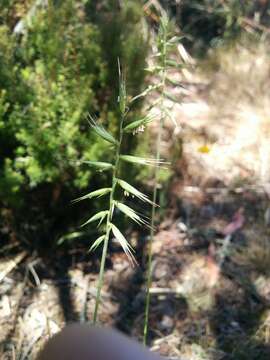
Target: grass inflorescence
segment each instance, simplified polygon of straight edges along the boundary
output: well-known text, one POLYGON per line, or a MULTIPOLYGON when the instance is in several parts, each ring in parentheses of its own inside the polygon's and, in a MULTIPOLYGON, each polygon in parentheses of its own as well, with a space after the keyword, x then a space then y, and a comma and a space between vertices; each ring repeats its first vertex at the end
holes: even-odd
MULTIPOLYGON (((153 199, 152 200, 153 204, 158 203, 158 184, 160 172, 160 166, 164 163, 161 159, 161 143, 165 120, 168 115, 168 110, 165 105, 167 74, 168 76, 168 69, 178 68, 179 64, 175 60, 170 58, 170 55, 174 46, 179 40, 179 38, 175 36, 172 37, 170 30, 170 25, 169 20, 166 14, 161 17, 160 26, 157 38, 157 53, 155 54, 156 62, 155 66, 148 70, 160 81, 149 90, 158 89, 159 91, 159 97, 155 102, 159 108, 160 113, 156 146, 154 181, 153 199)), ((148 329, 149 325, 150 291, 152 280, 152 250, 155 231, 156 215, 156 206, 152 206, 150 230, 150 237, 148 249, 148 254, 146 288, 145 316, 144 319, 144 344, 147 344, 148 329)))
POLYGON ((104 222, 104 233, 99 236, 91 245, 90 250, 96 250, 99 246, 103 245, 95 306, 93 318, 93 323, 96 323, 98 319, 98 313, 101 300, 101 292, 104 276, 105 262, 107 255, 109 242, 111 235, 117 240, 130 260, 132 264, 136 264, 133 248, 120 230, 115 224, 115 210, 116 208, 122 213, 137 224, 149 226, 148 221, 129 206, 125 204, 120 200, 116 198, 116 189, 121 189, 124 195, 129 194, 144 202, 152 204, 152 201, 143 193, 120 177, 120 162, 127 162, 132 164, 156 166, 157 162, 155 159, 148 159, 128 154, 122 154, 122 144, 124 139, 131 131, 135 133, 138 128, 145 125, 150 122, 153 118, 147 116, 128 123, 127 116, 129 110, 127 97, 125 80, 121 72, 119 63, 119 90, 118 103, 120 115, 118 137, 116 138, 101 125, 98 122, 94 117, 89 116, 88 120, 91 127, 94 132, 105 141, 109 143, 114 148, 114 155, 112 163, 93 161, 86 161, 89 165, 101 170, 111 170, 111 183, 109 187, 98 189, 93 191, 74 200, 76 202, 97 197, 108 196, 108 208, 98 212, 89 218, 82 226, 84 226, 97 221, 99 226, 104 222))

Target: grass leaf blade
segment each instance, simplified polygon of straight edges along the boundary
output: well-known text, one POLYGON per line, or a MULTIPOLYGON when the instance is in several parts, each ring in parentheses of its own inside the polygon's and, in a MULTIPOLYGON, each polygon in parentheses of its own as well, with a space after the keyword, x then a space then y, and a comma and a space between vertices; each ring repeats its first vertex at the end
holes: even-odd
POLYGON ((133 209, 126 205, 118 201, 115 201, 115 206, 123 213, 130 218, 135 222, 139 224, 140 225, 145 224, 143 225, 147 225, 147 222, 140 217, 133 209))
POLYGON ((136 120, 124 127, 126 128, 122 129, 127 133, 133 132, 134 131, 142 126, 146 126, 149 123, 154 119, 154 116, 152 116, 148 115, 150 116, 145 116, 144 118, 136 120))
POLYGON ((81 162, 84 163, 93 167, 100 168, 98 169, 105 170, 112 169, 114 167, 111 163, 95 161, 85 161, 87 160, 81 162))
POLYGON ((150 159, 135 156, 129 155, 120 155, 120 159, 127 162, 143 165, 154 166, 169 164, 170 163, 165 162, 162 160, 157 160, 153 158, 148 158, 150 159))
POLYGON ((76 203, 82 201, 82 200, 91 199, 95 197, 100 197, 105 195, 111 192, 111 188, 102 188, 97 190, 96 190, 89 193, 73 200, 72 199, 72 203, 76 203))
POLYGON ((84 232, 72 232, 72 233, 61 236, 57 241, 57 245, 61 245, 62 244, 66 241, 69 241, 74 240, 78 238, 83 236, 84 234, 84 232))
POLYGON ((140 199, 142 201, 150 203, 148 204, 153 204, 153 203, 147 196, 125 181, 121 179, 117 179, 117 182, 123 190, 129 194, 129 193, 140 199))
POLYGON ((95 240, 95 241, 91 246, 89 250, 89 252, 94 251, 96 250, 99 245, 103 242, 106 236, 107 235, 103 235, 101 236, 95 240))
POLYGON ((90 223, 98 220, 101 220, 101 223, 108 214, 108 210, 104 211, 101 211, 97 213, 94 215, 84 223, 81 226, 81 227, 85 226, 90 223))
POLYGON ((113 136, 113 135, 108 132, 102 125, 98 124, 97 123, 95 119, 89 114, 88 120, 90 125, 97 135, 99 136, 106 141, 107 141, 115 145, 119 144, 118 143, 118 142, 113 136))
POLYGON ((132 264, 137 264, 137 262, 132 252, 133 250, 133 249, 124 236, 121 232, 115 225, 111 223, 110 225, 113 233, 115 237, 116 238, 123 249, 123 250, 132 264))

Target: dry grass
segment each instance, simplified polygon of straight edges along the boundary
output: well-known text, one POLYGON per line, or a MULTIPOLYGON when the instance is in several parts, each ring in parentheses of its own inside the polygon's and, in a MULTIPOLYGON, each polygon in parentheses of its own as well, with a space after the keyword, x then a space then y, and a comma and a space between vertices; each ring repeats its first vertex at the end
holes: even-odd
POLYGON ((259 275, 263 275, 269 278, 270 276, 270 245, 269 234, 262 225, 261 228, 256 227, 247 232, 246 236, 247 238, 247 243, 245 247, 242 247, 235 253, 234 258, 238 263, 247 268, 251 271, 256 271, 259 275))
POLYGON ((219 131, 215 135, 219 136, 216 143, 213 144, 210 156, 214 159, 219 159, 222 166, 233 167, 238 168, 238 176, 246 175, 254 177, 257 181, 266 182, 270 180, 270 170, 269 166, 270 146, 269 140, 270 132, 270 121, 269 117, 270 105, 270 100, 268 94, 270 82, 270 77, 269 47, 265 42, 251 44, 244 41, 223 49, 218 50, 209 60, 209 69, 214 72, 214 77, 210 84, 209 101, 211 108, 211 128, 214 133, 217 126, 219 131), (219 133, 223 126, 224 133, 219 133))
POLYGON ((200 79, 201 83, 207 84, 202 92, 191 102, 185 101, 182 108, 182 120, 187 127, 191 126, 200 136, 191 138, 186 145, 186 155, 197 161, 191 168, 191 173, 199 166, 200 172, 204 170, 208 177, 218 177, 227 185, 237 178, 260 183, 267 183, 270 179, 270 144, 269 140, 270 132, 270 121, 269 117, 270 105, 269 92, 270 78, 269 45, 265 42, 253 42, 244 39, 236 43, 219 49, 212 53, 199 67, 196 80, 200 79), (197 150, 206 143, 210 151, 201 152, 197 150))
MULTIPOLYGON (((254 293, 265 305, 269 306, 270 296, 269 266, 270 262, 269 223, 269 212, 268 208, 270 175, 270 120, 269 116, 270 108, 269 92, 270 78, 269 45, 264 41, 253 41, 241 38, 240 41, 229 46, 217 49, 203 62, 198 65, 195 73, 191 71, 181 75, 183 80, 187 82, 183 104, 174 106, 174 116, 182 125, 182 131, 180 135, 184 142, 183 150, 184 158, 179 160, 177 171, 184 176, 184 183, 175 181, 175 187, 172 191, 185 208, 183 188, 194 190, 188 202, 196 206, 196 193, 198 207, 202 207, 206 197, 204 191, 218 191, 205 204, 211 214, 207 227, 213 227, 220 231, 219 226, 213 226, 228 216, 228 211, 242 206, 246 209, 244 230, 242 231, 243 243, 237 237, 232 241, 238 250, 230 254, 215 290, 216 299, 222 299, 222 303, 218 302, 214 308, 218 315, 218 323, 226 323, 228 318, 224 317, 225 312, 232 320, 219 333, 219 345, 211 344, 211 334, 202 346, 203 352, 198 351, 198 347, 189 347, 197 354, 199 359, 213 359, 207 350, 212 347, 225 352, 230 359, 266 359, 269 354, 269 339, 270 327, 268 310, 252 310, 254 293), (218 217, 215 216, 216 204, 221 209, 218 217), (227 274, 233 275, 233 281, 228 279, 227 274), (230 190, 234 194, 234 198, 230 198, 230 190), (237 287, 242 287, 241 291, 237 291, 237 287)), ((199 228, 202 214, 202 210, 193 225, 199 228)), ((188 353, 188 358, 196 358, 192 351, 188 353)), ((186 355, 185 348, 181 343, 181 353, 186 355)), ((184 332, 181 327, 179 336, 184 332)), ((195 339, 196 345, 202 344, 195 339)), ((203 312, 200 316, 200 322, 203 317, 203 312)), ((214 360, 219 357, 215 353, 214 360)), ((192 336, 187 337, 192 341, 192 336)))

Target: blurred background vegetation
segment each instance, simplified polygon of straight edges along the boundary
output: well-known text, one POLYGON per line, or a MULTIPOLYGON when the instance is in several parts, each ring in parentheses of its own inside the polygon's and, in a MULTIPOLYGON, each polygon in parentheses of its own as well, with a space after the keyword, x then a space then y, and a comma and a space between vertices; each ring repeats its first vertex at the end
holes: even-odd
MULTIPOLYGON (((154 7, 150 13, 143 10, 149 1, 135 0, 118 1, 114 0, 71 0, 59 1, 27 0, 23 1, 5 0, 0 3, 0 135, 1 146, 0 169, 0 199, 2 220, 13 232, 21 231, 25 224, 30 224, 34 232, 38 230, 43 238, 54 237, 55 224, 59 229, 77 220, 68 202, 83 190, 106 181, 106 173, 96 173, 84 165, 78 166, 81 160, 98 160, 110 155, 105 149, 102 141, 92 135, 86 120, 87 112, 94 114, 114 132, 118 116, 115 105, 118 85, 116 64, 119 56, 128 76, 128 91, 130 95, 140 93, 146 82, 145 66, 151 44, 150 29, 156 29, 157 22, 154 7)), ((269 20, 269 1, 233 0, 192 0, 174 1, 159 1, 169 13, 184 36, 183 43, 194 56, 207 56, 209 50, 233 41, 244 33, 255 37, 265 34, 269 20)), ((131 111, 130 116, 139 116, 143 102, 139 102, 131 111)), ((126 145, 127 149, 137 146, 133 136, 126 145)), ((147 145, 140 144, 141 149, 147 145)))
MULTIPOLYGON (((52 221, 55 225, 63 215, 67 224, 69 201, 83 189, 96 182, 102 183, 106 175, 100 173, 96 175, 90 168, 77 166, 80 160, 97 160, 111 155, 105 152, 104 143, 90 133, 86 117, 88 112, 95 115, 113 131, 116 123, 118 115, 115 104, 118 85, 117 58, 119 57, 128 75, 128 90, 130 95, 140 92, 145 75, 144 70, 148 45, 147 34, 144 30, 144 22, 141 1, 126 1, 121 5, 116 1, 10 1, 2 1, 0 7, 0 134, 1 147, 0 170, 0 193, 2 216, 8 215, 14 225, 31 222, 35 229, 45 230, 44 237, 53 236, 52 221), (27 207, 27 214, 22 210, 27 207)), ((131 116, 136 116, 139 106, 131 111, 131 116)), ((134 146, 133 140, 128 146, 134 146)))

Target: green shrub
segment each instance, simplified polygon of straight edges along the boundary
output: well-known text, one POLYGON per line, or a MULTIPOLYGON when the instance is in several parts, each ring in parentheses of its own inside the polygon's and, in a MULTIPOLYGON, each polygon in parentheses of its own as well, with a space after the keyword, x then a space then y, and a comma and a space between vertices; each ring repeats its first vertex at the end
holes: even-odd
MULTIPOLYGON (((128 84, 130 94, 140 91, 144 77, 145 60, 147 49, 147 42, 141 30, 142 15, 139 1, 126 1, 119 7, 116 1, 103 4, 96 1, 86 1, 65 0, 56 2, 48 1, 49 5, 37 7, 34 16, 27 15, 28 8, 21 6, 25 19, 23 34, 14 34, 13 30, 18 20, 14 2, 8 2, 1 17, 0 36, 0 129, 1 150, 0 167, 0 197, 5 206, 21 205, 31 191, 38 191, 45 185, 53 188, 57 186, 65 188, 73 194, 88 186, 94 174, 91 168, 79 168, 77 163, 83 159, 97 160, 103 156, 111 156, 102 142, 91 134, 86 119, 87 112, 95 113, 114 132, 118 113, 114 103, 113 94, 117 93, 118 80, 114 76, 118 56, 128 71, 132 76, 128 84), (99 6, 105 6, 107 10, 98 15, 99 6), (95 11, 89 15, 91 9, 95 11)), ((138 106, 131 115, 139 111, 138 106)), ((105 175, 96 180, 101 182, 105 175)))

